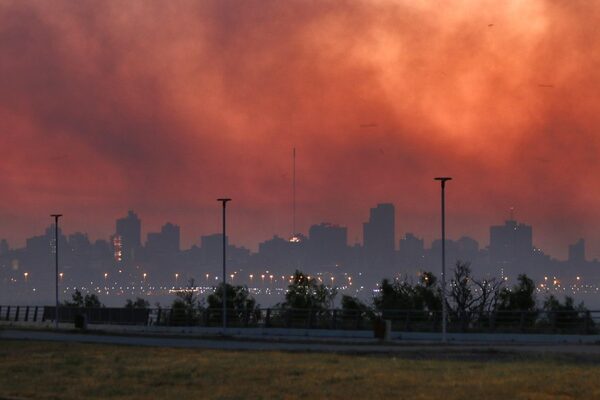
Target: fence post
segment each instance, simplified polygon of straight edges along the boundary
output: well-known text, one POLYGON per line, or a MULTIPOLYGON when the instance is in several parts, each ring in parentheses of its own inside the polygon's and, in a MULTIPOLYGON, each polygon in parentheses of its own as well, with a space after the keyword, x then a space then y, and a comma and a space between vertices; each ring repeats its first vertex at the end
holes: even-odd
POLYGON ((18 305, 16 308, 15 318, 14 316, 14 321, 17 322, 19 317, 19 312, 20 308, 18 305))
POLYGON ((38 307, 39 306, 35 306, 33 318, 33 322, 36 322, 37 321, 38 307))
POLYGON ((11 306, 7 306, 6 316, 5 320, 8 321, 9 321, 10 315, 10 310, 11 306))
POLYGON ((586 334, 590 332, 590 325, 589 323, 591 318, 591 314, 589 310, 586 310, 584 320, 584 334, 586 334))
POLYGON ((495 331, 496 325, 496 312, 493 312, 493 311, 489 313, 489 319, 490 329, 493 333, 495 331))
POLYGON ((337 311, 335 308, 332 312, 332 319, 331 328, 335 330, 337 327, 337 311))
POLYGON ((265 321, 265 327, 269 327, 270 325, 270 318, 271 310, 269 307, 266 312, 265 321))
POLYGON ((26 306, 24 321, 27 322, 28 322, 29 312, 30 307, 28 306, 26 306))
POLYGON ((519 328, 520 332, 524 332, 525 318, 525 311, 521 311, 520 314, 520 323, 519 328))
POLYGON ((162 310, 161 308, 158 308, 157 312, 156 325, 159 326, 160 326, 161 322, 161 318, 162 310))

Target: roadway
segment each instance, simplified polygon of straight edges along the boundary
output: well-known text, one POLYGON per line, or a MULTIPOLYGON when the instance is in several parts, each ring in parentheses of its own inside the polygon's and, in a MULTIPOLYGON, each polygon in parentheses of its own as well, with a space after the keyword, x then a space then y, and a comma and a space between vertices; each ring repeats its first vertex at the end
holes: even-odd
POLYGON ((542 343, 538 344, 462 343, 442 344, 438 342, 408 341, 396 341, 381 343, 374 340, 346 340, 336 341, 332 340, 290 339, 276 339, 272 338, 262 339, 234 337, 206 337, 123 335, 108 334, 9 329, 2 329, 0 333, 0 340, 22 340, 138 346, 207 349, 213 350, 310 352, 389 355, 412 358, 440 358, 493 359, 524 355, 535 356, 568 356, 600 362, 600 344, 554 344, 542 343))

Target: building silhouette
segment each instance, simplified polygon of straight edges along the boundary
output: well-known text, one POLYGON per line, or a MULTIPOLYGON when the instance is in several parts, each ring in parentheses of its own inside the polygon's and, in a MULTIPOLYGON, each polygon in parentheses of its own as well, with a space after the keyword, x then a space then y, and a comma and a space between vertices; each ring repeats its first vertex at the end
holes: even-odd
POLYGON ((580 265, 586 262, 585 255, 585 241, 581 237, 577 242, 573 244, 568 246, 568 262, 573 265, 580 265))
POLYGON ((407 269, 413 271, 422 269, 425 255, 424 240, 415 236, 413 233, 406 233, 404 237, 399 242, 399 246, 397 264, 402 269, 407 269))
POLYGON ((365 267, 369 270, 390 270, 394 268, 395 244, 395 212, 394 205, 389 203, 379 204, 374 208, 370 209, 369 221, 363 224, 363 240, 365 267))
POLYGON ((149 255, 156 255, 160 254, 165 255, 170 255, 178 253, 180 250, 180 227, 171 223, 167 223, 161 227, 161 232, 152 232, 147 234, 146 250, 149 255))
POLYGON ((136 255, 139 251, 141 247, 141 221, 138 216, 134 212, 130 210, 127 216, 116 220, 116 234, 113 238, 113 244, 115 251, 115 258, 117 261, 124 262, 132 261, 136 259, 136 255))
POLYGON ((347 240, 347 228, 328 223, 322 223, 313 225, 309 228, 308 249, 308 262, 311 267, 324 267, 326 268, 342 266, 345 262, 348 247, 347 240))
POLYGON ((504 225, 490 227, 490 240, 489 253, 490 261, 493 266, 500 267, 517 272, 526 270, 531 262, 533 253, 532 227, 528 225, 520 223, 514 220, 507 220, 504 225))

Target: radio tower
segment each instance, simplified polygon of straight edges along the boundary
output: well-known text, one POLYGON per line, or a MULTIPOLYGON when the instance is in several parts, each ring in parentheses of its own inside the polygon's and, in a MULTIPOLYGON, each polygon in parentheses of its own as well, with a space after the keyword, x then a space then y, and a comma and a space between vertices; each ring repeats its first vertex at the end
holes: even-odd
POLYGON ((292 192, 293 197, 292 202, 292 233, 289 242, 294 243, 299 243, 301 238, 297 235, 296 230, 296 150, 294 146, 293 150, 292 181, 292 188, 293 194, 292 192))

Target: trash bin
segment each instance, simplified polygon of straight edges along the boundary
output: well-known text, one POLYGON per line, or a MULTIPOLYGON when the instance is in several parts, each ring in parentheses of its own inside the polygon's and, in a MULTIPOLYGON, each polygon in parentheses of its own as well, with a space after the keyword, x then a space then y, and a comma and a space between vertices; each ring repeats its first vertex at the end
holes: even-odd
POLYGON ((385 336, 385 321, 381 318, 377 318, 373 320, 373 328, 374 338, 383 340, 385 336))
POLYGON ((74 324, 76 329, 85 330, 87 329, 87 318, 85 314, 79 313, 80 314, 76 314, 74 320, 74 324))
POLYGON ((391 320, 385 320, 381 318, 377 318, 373 320, 373 327, 374 337, 383 341, 389 341, 391 337, 391 320))

